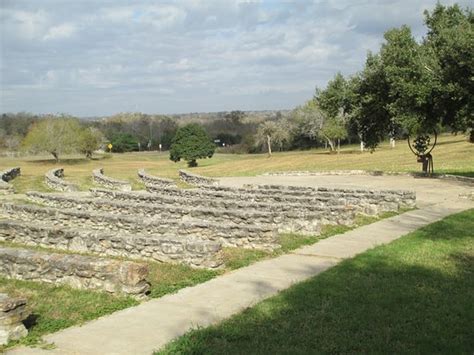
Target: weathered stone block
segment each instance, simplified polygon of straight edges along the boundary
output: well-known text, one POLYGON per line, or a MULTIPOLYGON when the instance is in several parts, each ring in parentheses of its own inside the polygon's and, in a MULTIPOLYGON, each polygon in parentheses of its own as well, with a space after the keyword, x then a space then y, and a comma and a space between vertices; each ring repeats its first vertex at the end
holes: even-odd
POLYGON ((65 284, 75 288, 107 291, 111 293, 122 293, 134 296, 143 296, 149 289, 149 283, 145 280, 148 273, 147 265, 126 261, 113 260, 88 256, 52 253, 27 249, 0 247, 0 273, 8 278, 24 280, 39 281, 57 284, 65 284))
POLYGON ((17 340, 27 335, 27 330, 21 321, 25 320, 28 316, 29 312, 26 307, 26 300, 21 298, 12 298, 5 294, 0 292, 0 344, 6 344, 12 340, 17 340))

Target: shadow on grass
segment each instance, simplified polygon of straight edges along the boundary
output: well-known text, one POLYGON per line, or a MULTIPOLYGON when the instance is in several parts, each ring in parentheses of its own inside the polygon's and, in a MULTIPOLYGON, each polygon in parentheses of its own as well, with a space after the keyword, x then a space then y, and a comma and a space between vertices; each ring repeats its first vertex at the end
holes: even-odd
MULTIPOLYGON (((350 353, 470 353, 474 345, 471 295, 474 258, 465 254, 452 255, 459 267, 457 276, 449 276, 429 268, 417 267, 405 267, 382 261, 358 259, 356 263, 348 262, 309 281, 298 285, 218 326, 192 332, 182 341, 169 347, 165 353, 198 354, 260 354, 350 353)), ((259 283, 254 286, 261 292, 268 287, 259 283)))
MULTIPOLYGON (((472 304, 472 295, 474 291, 474 256, 469 246, 473 238, 469 228, 474 225, 472 212, 457 221, 455 230, 450 219, 447 224, 440 222, 404 238, 390 245, 373 249, 353 259, 348 260, 305 282, 298 284, 226 321, 217 326, 193 331, 169 345, 162 353, 167 354, 287 354, 334 353, 471 353, 474 348, 474 318, 472 304)), ((259 282, 254 285, 256 292, 270 287, 259 282)))

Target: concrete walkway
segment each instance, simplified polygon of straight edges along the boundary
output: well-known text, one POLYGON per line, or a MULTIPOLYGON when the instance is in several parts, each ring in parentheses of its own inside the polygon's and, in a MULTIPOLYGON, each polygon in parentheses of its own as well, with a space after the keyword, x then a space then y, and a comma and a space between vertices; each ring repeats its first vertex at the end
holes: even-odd
POLYGON ((274 295, 296 283, 317 275, 345 259, 350 258, 375 246, 388 243, 412 231, 450 215, 474 207, 474 202, 460 199, 445 190, 442 201, 422 201, 423 208, 371 224, 346 233, 328 238, 315 244, 298 249, 291 253, 273 259, 260 262, 224 275, 199 285, 183 289, 175 294, 165 296, 90 322, 80 327, 73 327, 45 337, 45 341, 56 344, 56 348, 52 350, 21 348, 11 350, 11 354, 150 354, 175 338, 196 327, 204 327, 218 322, 251 306, 264 299, 274 295))

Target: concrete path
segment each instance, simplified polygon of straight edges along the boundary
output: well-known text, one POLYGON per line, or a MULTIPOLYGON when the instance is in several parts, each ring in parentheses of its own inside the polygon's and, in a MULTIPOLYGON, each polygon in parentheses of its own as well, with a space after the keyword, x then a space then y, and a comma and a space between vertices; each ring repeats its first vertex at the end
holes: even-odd
POLYGON ((199 285, 181 290, 175 294, 165 296, 90 322, 80 327, 73 327, 45 337, 45 341, 54 343, 57 348, 50 350, 19 348, 8 353, 15 354, 150 354, 175 338, 196 327, 204 327, 218 322, 251 306, 264 299, 274 295, 296 283, 317 275, 335 265, 343 259, 350 258, 375 246, 388 243, 414 230, 452 214, 474 207, 473 201, 459 199, 451 191, 444 192, 442 201, 430 201, 422 200, 423 208, 325 239, 315 244, 298 249, 290 254, 257 263, 224 275, 199 285))

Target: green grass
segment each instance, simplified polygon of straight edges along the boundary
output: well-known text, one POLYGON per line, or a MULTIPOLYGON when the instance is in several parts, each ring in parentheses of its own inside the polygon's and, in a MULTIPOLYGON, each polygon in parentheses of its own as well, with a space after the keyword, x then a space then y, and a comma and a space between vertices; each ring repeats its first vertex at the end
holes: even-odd
MULTIPOLYGON (((404 141, 399 141, 395 149, 391 149, 387 143, 383 143, 374 153, 366 152, 360 153, 356 145, 344 146, 339 154, 329 154, 325 149, 276 153, 269 159, 266 154, 215 154, 213 158, 198 161, 199 166, 193 169, 195 173, 211 176, 252 176, 267 172, 298 170, 316 171, 360 169, 365 170, 376 170, 400 172, 418 172, 422 169, 404 141)), ((103 167, 106 174, 116 178, 130 181, 135 190, 144 187, 137 180, 137 170, 144 167, 149 173, 178 180, 178 170, 187 168, 185 162, 174 163, 170 161, 168 152, 143 152, 139 153, 111 154, 99 156, 92 160, 85 159, 81 156, 66 156, 57 165, 51 156, 19 157, 20 158, 0 157, 0 170, 14 166, 21 166, 22 175, 11 182, 20 194, 29 190, 48 191, 43 182, 45 172, 55 167, 60 166, 65 168, 65 179, 80 186, 84 190, 92 187, 91 174, 93 169, 103 167)), ((439 173, 449 173, 467 176, 474 176, 474 144, 468 143, 464 136, 442 135, 439 139, 439 145, 433 152, 435 171, 439 173)))
MULTIPOLYGON (((377 216, 357 215, 352 226, 334 225, 327 225, 323 227, 319 235, 302 235, 294 233, 283 233, 278 236, 278 242, 282 247, 274 251, 267 251, 236 248, 224 248, 224 261, 226 270, 233 270, 250 265, 255 262, 284 254, 303 246, 313 244, 321 240, 337 234, 341 234, 355 228, 397 215, 399 213, 393 212, 385 212, 377 216)), ((408 211, 408 209, 405 209, 398 212, 401 213, 408 211)))
MULTIPOLYGON (((34 322, 26 322, 30 332, 27 337, 18 342, 9 342, 8 348, 19 344, 30 345, 36 345, 41 343, 41 336, 106 315, 121 309, 127 308, 138 304, 138 300, 128 297, 110 295, 106 293, 87 290, 78 290, 65 286, 57 286, 45 283, 14 280, 0 277, 0 293, 6 293, 12 296, 25 297, 33 316, 34 322)), ((182 288, 192 286, 206 281, 222 273, 222 271, 196 269, 183 265, 174 265, 162 263, 140 261, 149 266, 149 275, 147 279, 151 284, 149 298, 157 298, 169 293, 175 292, 182 288)), ((19 244, 0 242, 0 246, 11 247, 18 247, 19 244)), ((47 251, 51 249, 37 247, 26 247, 31 249, 47 251)), ((55 252, 71 254, 71 252, 54 250, 55 252)), ((0 347, 0 352, 8 347, 0 347)))
MULTIPOLYGON (((75 289, 65 286, 57 286, 45 283, 40 283, 28 281, 10 280, 0 277, 0 292, 6 293, 13 297, 21 297, 27 299, 27 307, 32 312, 26 323, 29 330, 28 336, 18 341, 9 342, 8 347, 20 344, 29 345, 41 344, 41 336, 47 333, 55 332, 73 325, 79 324, 122 309, 137 305, 138 301, 129 297, 119 297, 110 295, 106 293, 80 290, 75 289)), ((0 353, 7 348, 0 345, 0 353)))
POLYGON ((270 298, 216 326, 195 330, 178 339, 156 354, 296 354, 319 353, 357 353, 472 354, 474 346, 474 209, 450 217, 414 232, 388 245, 375 248, 352 259, 345 261, 322 274, 282 292, 277 296, 270 298))

